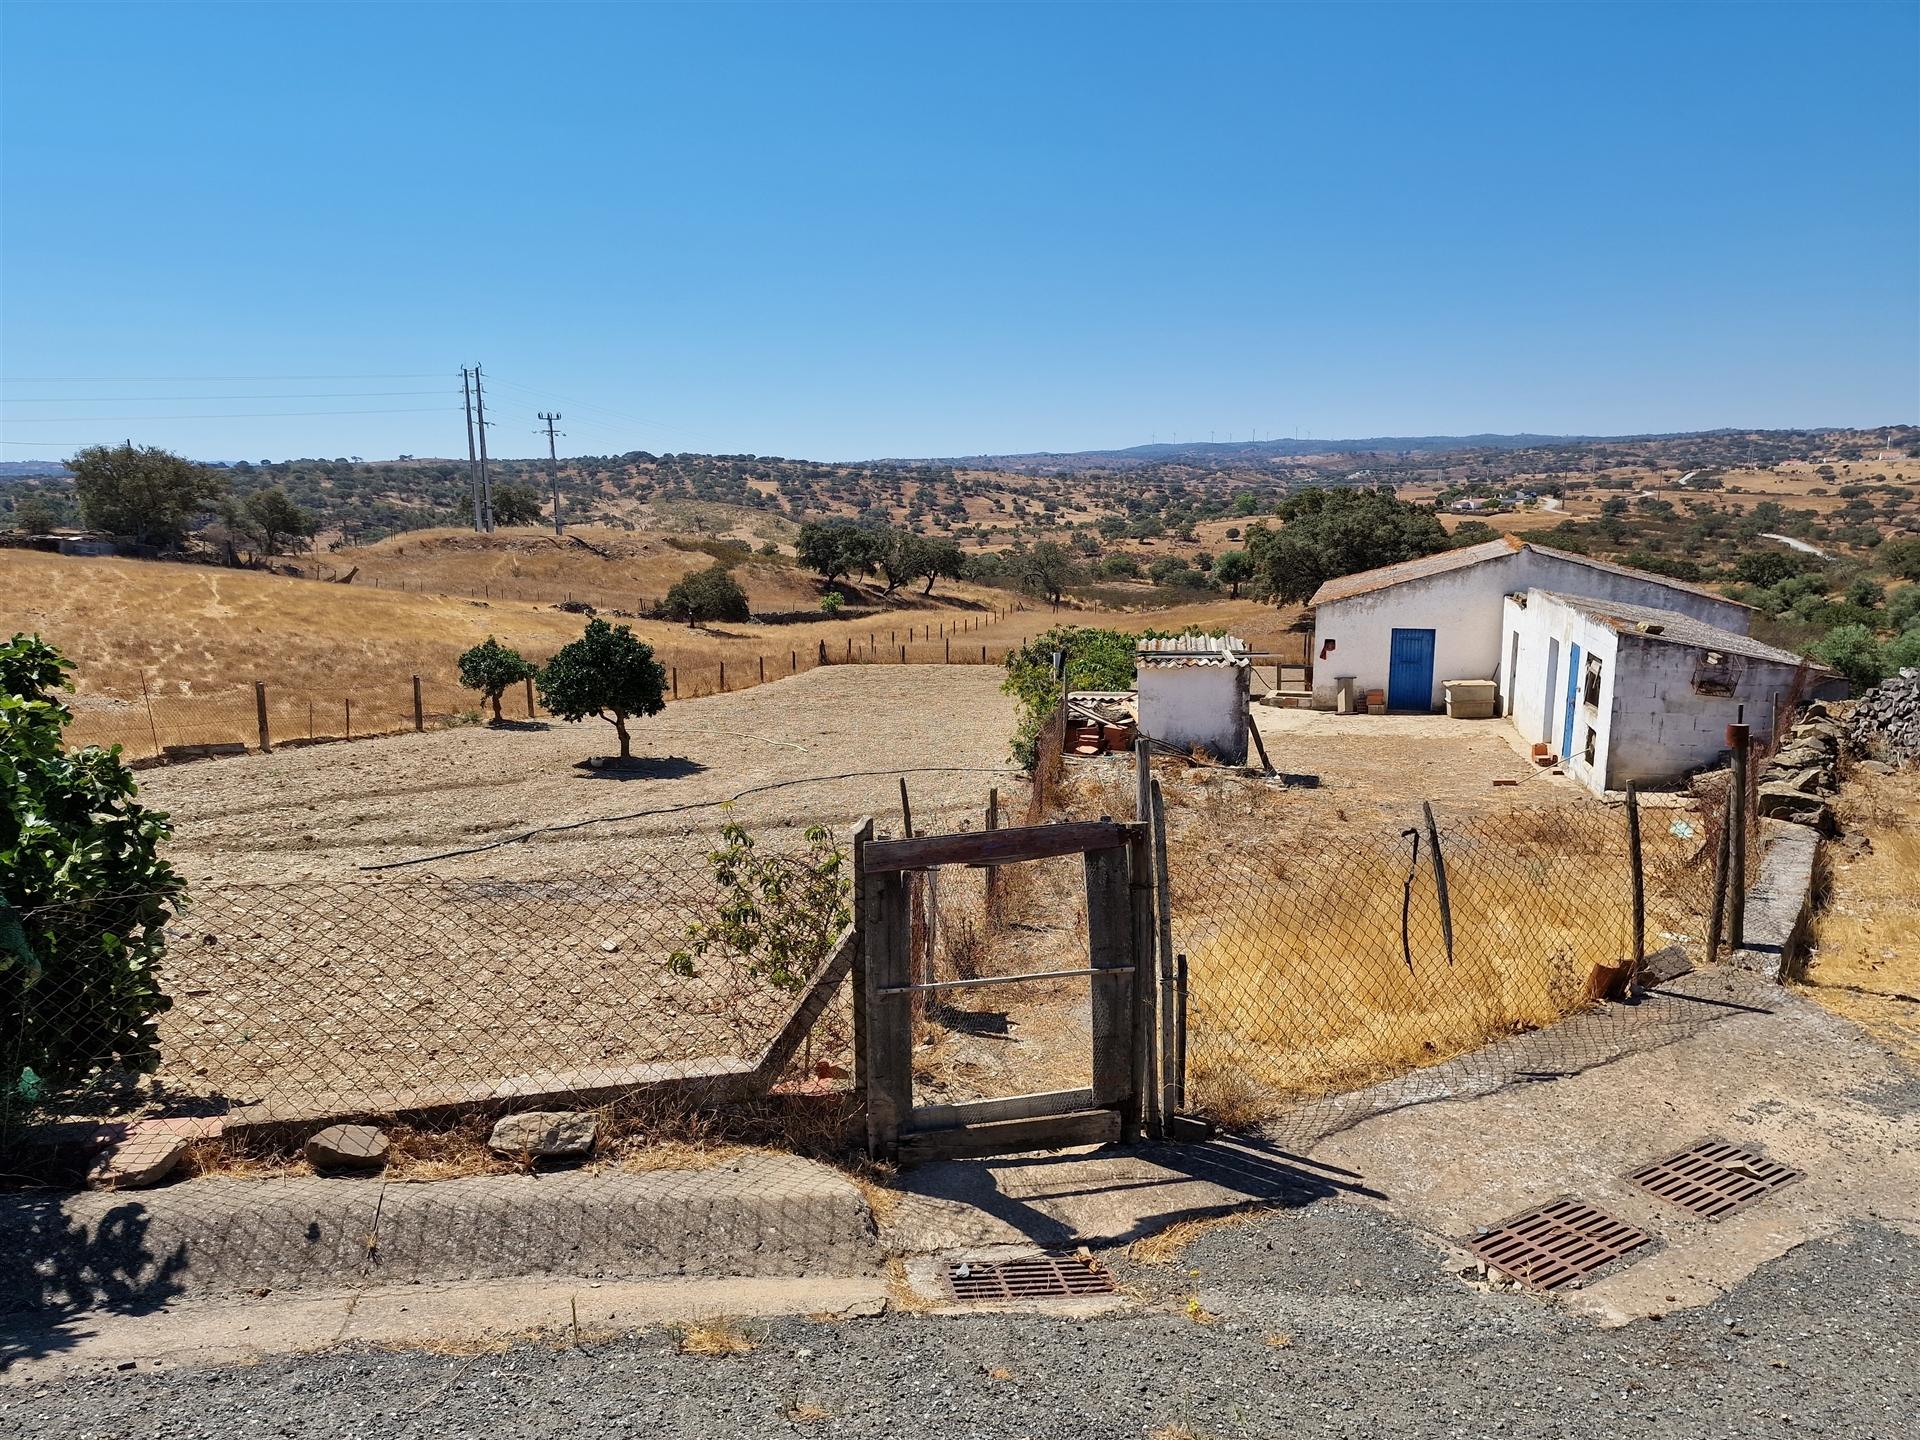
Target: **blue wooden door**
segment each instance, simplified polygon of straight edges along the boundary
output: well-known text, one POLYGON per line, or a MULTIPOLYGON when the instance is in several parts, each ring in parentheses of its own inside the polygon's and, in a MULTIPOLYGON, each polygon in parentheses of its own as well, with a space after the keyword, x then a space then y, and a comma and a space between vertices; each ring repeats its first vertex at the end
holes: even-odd
POLYGON ((1571 648, 1566 685, 1565 710, 1561 751, 1563 761, 1572 755, 1572 750, 1577 697, 1581 676, 1581 647, 1575 643, 1571 648))
POLYGON ((1391 631, 1388 706, 1394 710, 1431 711, 1434 665, 1435 629, 1395 629, 1391 631))

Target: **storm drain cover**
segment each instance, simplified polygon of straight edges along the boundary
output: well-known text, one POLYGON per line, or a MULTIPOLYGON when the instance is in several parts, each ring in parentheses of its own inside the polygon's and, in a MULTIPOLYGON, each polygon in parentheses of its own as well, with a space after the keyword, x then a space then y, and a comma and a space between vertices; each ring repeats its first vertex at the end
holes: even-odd
POLYGON ((1573 1200, 1559 1200, 1517 1216, 1465 1243, 1468 1251, 1491 1266, 1530 1288, 1545 1291, 1582 1279, 1647 1242, 1647 1234, 1594 1208, 1573 1200))
POLYGON ((1756 1202, 1773 1191, 1803 1178, 1805 1173, 1772 1160, 1756 1148, 1711 1139, 1699 1142, 1672 1156, 1651 1163, 1627 1175, 1629 1181, 1655 1197, 1699 1217, 1715 1221, 1756 1202))
POLYGON ((948 1281, 955 1299, 962 1302, 1018 1300, 1105 1295, 1115 1293, 1112 1277, 1107 1271, 1090 1266, 1070 1255, 1042 1255, 999 1261, 954 1261, 948 1263, 948 1281))

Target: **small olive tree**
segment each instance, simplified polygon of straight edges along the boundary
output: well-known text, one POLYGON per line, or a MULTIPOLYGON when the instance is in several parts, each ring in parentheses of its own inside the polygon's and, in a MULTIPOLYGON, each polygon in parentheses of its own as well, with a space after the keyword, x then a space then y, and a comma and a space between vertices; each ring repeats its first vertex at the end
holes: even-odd
POLYGON ((490 635, 483 643, 464 652, 458 660, 460 680, 463 687, 478 690, 492 707, 494 724, 502 721, 501 702, 504 692, 512 686, 534 677, 538 672, 537 667, 512 648, 501 644, 490 635))
POLYGON ((722 845, 708 855, 717 892, 712 918, 693 922, 686 927, 687 945, 670 954, 669 970, 685 979, 698 976, 697 961, 715 953, 741 964, 747 973, 779 990, 798 991, 817 969, 851 919, 847 857, 823 826, 805 830, 806 850, 793 855, 761 852, 743 826, 731 821, 722 827, 722 845))
POLYGON ((620 760, 631 760, 627 718, 657 714, 664 706, 665 673, 649 645, 635 637, 628 626, 610 626, 605 620, 591 620, 581 638, 562 648, 539 674, 537 682, 543 703, 549 711, 573 722, 593 715, 612 723, 620 740, 620 760))

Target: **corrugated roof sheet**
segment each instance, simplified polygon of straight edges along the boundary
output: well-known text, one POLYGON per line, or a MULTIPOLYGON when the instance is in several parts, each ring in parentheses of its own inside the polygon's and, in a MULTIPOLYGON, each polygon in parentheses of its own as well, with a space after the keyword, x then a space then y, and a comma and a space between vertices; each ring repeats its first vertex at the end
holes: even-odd
POLYGON ((1707 588, 1668 577, 1505 535, 1495 540, 1331 579, 1314 592, 1309 604, 1320 605, 1465 568, 1527 550, 1600 571, 1644 581, 1707 598, 1730 607, 1745 609, 1752 608, 1707 588))
POLYGON ((1748 636, 1672 611, 1614 601, 1593 599, 1537 589, 1528 593, 1553 600, 1594 619, 1623 634, 1789 666, 1807 665, 1810 670, 1824 674, 1836 673, 1827 667, 1794 653, 1768 645, 1748 636))
POLYGON ((1136 646, 1136 662, 1139 667, 1166 668, 1209 666, 1245 666, 1249 664, 1247 642, 1237 637, 1189 634, 1180 636, 1140 640, 1136 646))

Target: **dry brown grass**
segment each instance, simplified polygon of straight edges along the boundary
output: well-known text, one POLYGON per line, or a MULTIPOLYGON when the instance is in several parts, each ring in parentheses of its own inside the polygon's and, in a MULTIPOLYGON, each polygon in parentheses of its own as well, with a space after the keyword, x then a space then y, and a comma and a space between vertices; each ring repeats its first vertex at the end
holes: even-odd
POLYGON ((780 1411, 783 1418, 792 1424, 812 1424, 833 1418, 834 1411, 814 1400, 806 1400, 796 1397, 784 1402, 780 1411))
POLYGON ((1204 1235, 1215 1231, 1248 1223, 1268 1207, 1251 1205, 1219 1214, 1178 1221, 1154 1234, 1132 1243, 1128 1248, 1129 1257, 1137 1262, 1157 1266, 1170 1264, 1180 1257, 1190 1245, 1204 1235))
POLYGON ((1920 880, 1920 770, 1911 767, 1891 777, 1871 776, 1859 772, 1843 787, 1837 806, 1844 832, 1842 842, 1828 848, 1827 894, 1815 920, 1804 982, 1810 994, 1823 1006, 1850 1019, 1910 1059, 1920 1062, 1920 880))
POLYGON ((687 1323, 678 1330, 678 1350, 683 1354, 707 1357, 727 1357, 749 1353, 758 1347, 759 1342, 735 1321, 726 1317, 715 1317, 687 1323))

